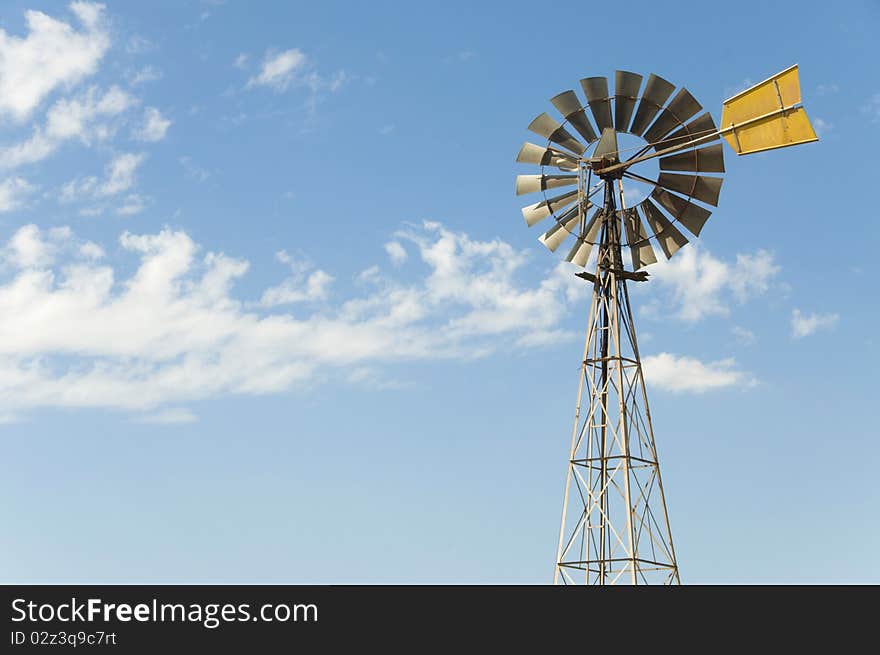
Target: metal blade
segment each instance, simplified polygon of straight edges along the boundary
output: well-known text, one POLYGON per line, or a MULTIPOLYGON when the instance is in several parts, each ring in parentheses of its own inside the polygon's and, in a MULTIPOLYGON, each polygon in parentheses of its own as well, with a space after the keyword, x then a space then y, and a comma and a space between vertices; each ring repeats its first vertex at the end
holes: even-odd
POLYGON ((627 132, 632 115, 634 110, 642 80, 642 76, 635 73, 617 70, 615 74, 615 99, 614 124, 617 131, 627 132))
POLYGON ((654 117, 675 89, 675 86, 664 79, 654 74, 650 74, 646 83, 645 89, 630 128, 630 134, 641 136, 644 131, 650 124, 654 117))
POLYGON ((602 223, 601 218, 603 211, 600 207, 594 214, 585 227, 583 234, 577 238, 574 245, 566 257, 566 261, 574 263, 579 266, 585 267, 594 244, 597 240, 598 233, 602 223))
POLYGON ((591 158, 598 159, 609 157, 615 161, 619 161, 618 152, 618 144, 616 131, 612 128, 605 128, 593 154, 591 158))
POLYGON ((656 200, 674 217, 692 233, 696 236, 699 236, 700 231, 711 214, 711 212, 693 203, 686 199, 659 188, 655 188, 652 197, 656 200))
POLYGON ((559 217, 558 222, 538 239, 540 242, 552 252, 555 252, 570 234, 574 234, 580 217, 577 206, 566 211, 561 217, 559 217))
POLYGON ((640 216, 634 207, 624 210, 624 224, 627 237, 627 241, 630 247, 633 266, 633 270, 638 270, 644 266, 656 262, 657 260, 649 240, 640 216))
POLYGON ((516 195, 521 195, 549 189, 577 184, 578 179, 578 175, 518 175, 516 178, 516 195))
MULTIPOLYGON (((655 144, 654 149, 658 150, 662 148, 686 143, 696 138, 703 138, 718 131, 709 112, 706 112, 695 119, 690 123, 666 137, 662 142, 655 144)), ((705 144, 720 138, 716 133, 712 138, 706 138, 705 144)))
POLYGON ((722 182, 722 178, 666 173, 661 173, 658 179, 658 185, 669 190, 676 191, 717 207, 722 182))
POLYGON ((671 258, 674 253, 679 249, 688 243, 687 239, 662 213, 659 208, 647 198, 638 205, 645 216, 652 231, 666 257, 671 258))
POLYGON ((661 170, 679 171, 712 172, 720 173, 725 171, 723 159, 723 145, 719 143, 706 147, 674 154, 659 159, 659 165, 661 170))
POLYGON ((613 122, 611 112, 611 104, 608 91, 608 82, 606 77, 591 77, 582 79, 581 78, 580 82, 588 101, 588 103, 600 132, 608 127, 613 127, 613 122))
POLYGON ((585 152, 586 146, 580 142, 575 138, 547 113, 542 113, 531 122, 528 129, 573 152, 579 155, 585 152))
POLYGON ((568 193, 545 200, 522 208, 522 214, 528 226, 532 226, 539 222, 557 210, 577 201, 579 191, 575 190, 568 193))
POLYGON ((560 113, 589 144, 597 140, 597 135, 587 117, 584 109, 579 99, 573 90, 568 90, 552 98, 551 102, 560 113))
POLYGON ((577 162, 572 156, 557 150, 540 146, 527 142, 522 147, 518 154, 516 161, 522 163, 553 166, 562 170, 577 170, 577 162))
POLYGON ((703 108, 686 89, 682 88, 662 111, 650 128, 642 137, 647 141, 652 144, 660 140, 678 126, 682 126, 703 108))

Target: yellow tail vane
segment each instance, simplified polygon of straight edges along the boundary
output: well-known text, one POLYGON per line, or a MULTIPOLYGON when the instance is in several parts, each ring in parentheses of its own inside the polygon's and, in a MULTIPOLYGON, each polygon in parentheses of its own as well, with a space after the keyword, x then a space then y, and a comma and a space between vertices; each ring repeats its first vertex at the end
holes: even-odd
POLYGON ((720 132, 738 155, 747 154, 810 142, 818 140, 801 103, 798 67, 795 65, 724 101, 720 128, 720 132))

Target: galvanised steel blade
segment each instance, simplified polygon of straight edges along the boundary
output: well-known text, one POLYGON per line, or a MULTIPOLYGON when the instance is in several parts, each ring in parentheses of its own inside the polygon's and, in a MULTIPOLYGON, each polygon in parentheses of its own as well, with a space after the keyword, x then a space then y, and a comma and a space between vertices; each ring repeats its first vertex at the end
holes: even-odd
POLYGON ((705 223, 711 215, 710 211, 693 203, 686 199, 656 187, 651 196, 671 215, 675 218, 693 234, 698 236, 705 223))
POLYGON ((631 119, 634 111, 642 81, 642 76, 631 72, 617 70, 615 75, 614 118, 615 129, 620 132, 628 132, 631 119))
POLYGON ((717 206, 723 179, 719 178, 683 174, 661 173, 658 179, 658 185, 666 189, 684 194, 713 206, 717 206))
POLYGON ((645 217, 653 234, 668 260, 675 252, 688 243, 688 239, 670 222, 657 206, 652 203, 650 199, 646 198, 638 206, 645 217))
POLYGON ((678 127, 682 126, 703 108, 686 89, 682 88, 678 92, 665 108, 661 110, 660 114, 648 130, 644 133, 643 138, 653 145, 678 127))
POLYGON ((529 130, 544 137, 553 142, 579 155, 583 154, 587 147, 579 141, 547 113, 542 113, 533 120, 528 127, 529 130))
POLYGON ((586 140, 588 144, 592 143, 598 139, 598 137, 592 125, 586 115, 585 110, 574 91, 569 90, 559 94, 551 99, 551 102, 557 110, 582 137, 586 140))
POLYGON ((613 121, 611 111, 611 104, 608 89, 608 80, 604 77, 591 77, 580 80, 581 85, 587 98, 590 108, 600 132, 609 127, 613 127, 613 121))
POLYGON ((518 175, 516 179, 516 195, 521 195, 545 190, 555 188, 577 184, 578 179, 578 175, 518 175))
POLYGON ((654 74, 650 74, 629 131, 635 135, 641 136, 676 87, 664 79, 654 74))
POLYGON ((659 159, 660 170, 675 171, 709 172, 720 173, 725 172, 723 157, 723 147, 721 142, 710 146, 677 153, 659 159))

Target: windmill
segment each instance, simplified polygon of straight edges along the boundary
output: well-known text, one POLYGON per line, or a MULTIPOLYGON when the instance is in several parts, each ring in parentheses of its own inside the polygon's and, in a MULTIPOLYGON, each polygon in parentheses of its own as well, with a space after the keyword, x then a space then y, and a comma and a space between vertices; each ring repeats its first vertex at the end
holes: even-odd
POLYGON ((647 280, 646 266, 657 261, 657 252, 668 258, 688 242, 687 233, 698 237, 718 200, 724 171, 722 138, 740 155, 818 140, 802 107, 797 66, 793 66, 724 101, 720 129, 690 93, 651 73, 645 81, 640 74, 616 70, 612 96, 605 76, 579 80, 593 121, 575 91, 567 90, 550 99, 563 122, 543 112, 528 127, 547 140, 546 145, 523 144, 516 161, 541 166, 541 174, 516 176, 516 194, 543 193, 543 199, 522 209, 526 224, 534 227, 552 216, 552 224, 538 239, 551 251, 563 250, 566 260, 588 270, 578 273, 593 289, 576 406, 554 576, 554 583, 615 584, 680 583, 627 284, 647 280), (639 202, 627 207, 624 182, 643 185, 647 195, 639 202), (656 158, 660 176, 648 177, 643 168, 656 158), (639 140, 634 148, 620 148, 618 136, 639 140))

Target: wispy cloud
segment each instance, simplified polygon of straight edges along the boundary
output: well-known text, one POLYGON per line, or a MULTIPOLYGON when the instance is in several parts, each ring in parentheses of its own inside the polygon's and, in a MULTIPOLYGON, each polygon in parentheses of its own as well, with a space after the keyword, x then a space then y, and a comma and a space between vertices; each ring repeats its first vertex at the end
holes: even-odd
POLYGON ((650 316, 671 316, 687 322, 696 322, 710 316, 728 316, 732 302, 743 303, 768 291, 772 282, 781 269, 770 252, 765 250, 758 250, 753 253, 738 254, 733 262, 726 262, 697 245, 691 244, 684 246, 671 260, 663 260, 646 267, 652 278, 650 286, 654 297, 644 306, 644 312, 650 316))
POLYGON ((131 55, 141 55, 149 52, 155 49, 156 45, 150 40, 138 34, 134 34, 128 38, 125 44, 125 52, 131 55))
POLYGON ((105 174, 103 178, 92 176, 71 180, 62 187, 60 198, 63 202, 70 202, 87 198, 104 198, 115 195, 128 190, 134 185, 136 171, 144 159, 144 154, 124 153, 114 158, 105 168, 105 174))
POLYGON ((290 268, 292 274, 280 284, 266 289, 261 297, 260 304, 264 307, 272 307, 327 299, 329 287, 334 277, 322 270, 310 270, 310 266, 306 262, 296 260, 283 250, 276 253, 276 259, 290 268))
POLYGON ((821 137, 824 136, 834 128, 833 124, 819 117, 815 117, 812 119, 812 123, 815 130, 817 136, 821 137))
MULTIPOLYGON (((327 94, 332 94, 337 92, 353 78, 343 69, 330 74, 319 72, 312 60, 298 48, 292 48, 281 52, 270 51, 265 54, 258 72, 249 78, 245 88, 265 87, 279 93, 295 87, 308 89, 306 105, 310 118, 314 118, 318 106, 327 94)), ((240 54, 236 61, 245 61, 240 54)))
POLYGON ((64 142, 78 138, 84 145, 96 141, 105 141, 114 135, 116 126, 110 121, 130 108, 136 102, 132 96, 115 85, 103 93, 95 86, 74 97, 60 99, 47 110, 45 125, 33 127, 32 136, 23 142, 0 148, 0 167, 11 169, 41 161, 51 155, 64 142))
POLYGON ((163 116, 160 110, 154 107, 146 107, 142 122, 133 132, 133 137, 138 140, 148 142, 156 142, 164 139, 172 121, 163 116))
POLYGON ((644 357, 642 361, 644 374, 648 384, 652 387, 675 392, 690 392, 701 393, 726 387, 747 388, 754 386, 758 383, 753 376, 737 368, 735 358, 728 358, 704 363, 697 358, 664 352, 659 354, 644 357))
POLYGON ((198 417, 189 409, 180 407, 174 407, 161 410, 153 413, 149 413, 141 416, 136 419, 139 423, 168 425, 181 424, 190 424, 198 421, 198 417))
POLYGON ((732 85, 725 87, 724 93, 726 97, 730 97, 735 95, 753 86, 754 86, 755 82, 750 78, 745 78, 737 84, 732 85))
POLYGON ((791 318, 792 337, 797 338, 802 338, 810 335, 819 330, 828 329, 836 325, 839 319, 839 315, 835 313, 828 313, 824 314, 814 313, 806 314, 795 308, 792 313, 791 318))
POLYGON ((35 187, 24 179, 20 177, 11 177, 0 181, 0 213, 2 213, 17 209, 23 205, 27 197, 33 192, 35 187))
POLYGON ((135 86, 162 79, 162 72, 154 67, 149 65, 140 69, 131 76, 129 82, 131 86, 135 86))
POLYGON ((818 95, 828 95, 837 93, 839 90, 839 86, 835 83, 827 83, 825 84, 817 84, 816 90, 818 95))
MULTIPOLYGON (((303 71, 306 65, 307 59, 304 53, 295 47, 281 52, 267 53, 264 58, 258 74, 250 78, 247 83, 248 87, 262 86, 267 87, 279 92, 286 90, 294 81, 299 73, 303 71)), ((239 56, 238 62, 242 55, 239 56)))
POLYGON ((752 345, 757 342, 757 338, 753 331, 747 329, 738 325, 734 325, 731 329, 734 336, 739 342, 745 345, 752 345))
POLYGON ((116 214, 122 216, 128 216, 140 213, 147 207, 149 200, 148 198, 140 194, 128 194, 123 200, 122 204, 115 209, 116 214))
POLYGON ((399 265, 407 261, 408 255, 406 249, 397 241, 393 241, 386 243, 384 247, 386 252, 394 265, 399 265))

